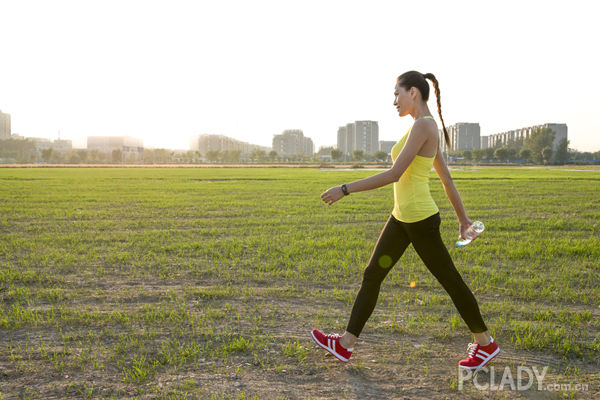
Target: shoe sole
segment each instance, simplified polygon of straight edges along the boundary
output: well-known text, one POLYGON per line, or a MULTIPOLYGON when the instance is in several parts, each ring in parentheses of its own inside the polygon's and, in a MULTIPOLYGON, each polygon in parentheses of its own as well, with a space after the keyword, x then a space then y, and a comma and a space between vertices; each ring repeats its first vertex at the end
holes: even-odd
POLYGON ((471 367, 467 366, 463 366, 459 364, 459 368, 471 370, 475 370, 479 369, 483 367, 493 359, 499 353, 500 349, 499 346, 495 351, 488 356, 480 365, 471 367))
POLYGON ((337 358, 341 361, 344 362, 348 362, 349 360, 340 355, 326 346, 324 345, 320 342, 317 339, 314 335, 312 331, 311 332, 311 336, 316 343, 321 347, 326 350, 337 358))

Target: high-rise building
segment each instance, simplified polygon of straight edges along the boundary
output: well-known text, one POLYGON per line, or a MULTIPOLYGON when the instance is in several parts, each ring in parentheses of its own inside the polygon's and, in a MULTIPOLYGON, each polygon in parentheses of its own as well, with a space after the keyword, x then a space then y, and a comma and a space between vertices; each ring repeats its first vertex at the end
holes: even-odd
POLYGON ((337 139, 337 147, 342 153, 343 154, 347 154, 347 150, 348 146, 347 143, 347 127, 345 126, 341 126, 338 128, 337 139))
POLYGON ((351 154, 356 148, 356 139, 355 135, 356 127, 354 123, 348 123, 346 126, 346 151, 345 155, 351 155, 351 154))
POLYGON ((379 136, 378 121, 371 121, 365 120, 363 121, 357 121, 338 128, 337 146, 345 156, 351 156, 354 150, 361 150, 368 154, 372 154, 379 150, 379 136))
MULTIPOLYGON (((480 149, 480 128, 479 123, 466 123, 462 122, 446 127, 450 140, 451 150, 465 150, 480 149)), ((448 150, 444 139, 442 141, 442 148, 444 152, 448 150)), ((443 130, 441 130, 441 139, 443 139, 443 130)))
POLYGON ((489 136, 480 136, 480 148, 483 149, 488 148, 489 146, 488 142, 489 136))
POLYGON ((293 130, 285 130, 282 134, 274 135, 272 143, 273 143, 273 148, 278 154, 283 156, 301 154, 312 156, 314 153, 314 145, 312 139, 305 137, 302 130, 295 129, 293 130))
POLYGON ((11 118, 10 114, 3 113, 0 109, 0 139, 7 139, 11 138, 11 118))
POLYGON ((215 134, 201 134, 192 137, 190 141, 190 150, 199 151, 204 157, 208 151, 235 151, 239 149, 241 158, 245 158, 254 150, 262 150, 266 152, 271 151, 271 148, 265 146, 261 146, 241 141, 227 136, 215 134))
POLYGON ((362 150, 368 154, 374 154, 379 148, 379 134, 378 125, 377 121, 357 121, 354 123, 355 127, 355 149, 362 150))

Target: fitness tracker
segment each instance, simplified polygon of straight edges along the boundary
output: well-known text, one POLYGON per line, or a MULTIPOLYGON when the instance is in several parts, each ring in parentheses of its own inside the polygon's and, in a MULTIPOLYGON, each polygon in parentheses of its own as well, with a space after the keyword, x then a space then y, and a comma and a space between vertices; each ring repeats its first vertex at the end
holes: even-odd
POLYGON ((349 192, 348 192, 346 184, 344 184, 341 186, 342 192, 343 190, 344 195, 349 195, 349 192))

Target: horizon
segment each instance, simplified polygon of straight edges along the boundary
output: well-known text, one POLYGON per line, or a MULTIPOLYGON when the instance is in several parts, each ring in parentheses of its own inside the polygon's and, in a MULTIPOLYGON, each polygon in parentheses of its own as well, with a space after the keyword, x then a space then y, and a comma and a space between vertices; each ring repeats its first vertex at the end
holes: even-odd
MULTIPOLYGON (((189 145, 185 148, 168 147, 160 146, 147 146, 144 144, 142 139, 142 142, 144 149, 161 149, 177 151, 192 151, 189 145)), ((317 149, 316 145, 313 153, 317 153, 325 148, 332 148, 337 149, 337 143, 328 145, 326 144, 320 145, 317 149)), ((55 139, 50 138, 30 137, 21 137, 24 139, 37 139, 60 140, 71 140, 69 139, 61 138, 59 134, 55 139)), ((130 137, 138 139, 141 139, 130 135, 105 135, 101 137, 130 137)), ((77 147, 73 141, 72 146, 73 150, 87 150, 87 142, 85 147, 77 147)), ((583 150, 575 149, 569 146, 570 149, 580 152, 589 152, 593 153, 598 152, 593 150, 583 150)), ((554 122, 548 122, 544 124, 561 124, 554 122)), ((209 135, 214 135, 212 134, 200 134, 194 136, 209 135)), ((265 146, 261 145, 257 145, 263 147, 268 147, 272 148, 272 145, 265 146)), ((233 139, 238 139, 225 135, 221 135, 233 139)), ((455 123, 456 124, 466 123, 463 121, 455 123)), ((255 145, 255 143, 245 142, 251 145, 255 145)), ((378 142, 385 141, 384 139, 379 139, 378 142)), ((542 124, 531 125, 531 126, 542 125, 542 124)), ((490 135, 479 135, 482 137, 490 135)), ((221 134, 213 134, 218 136, 221 134)), ((85 137, 86 142, 88 137, 85 137)), ((12 135, 17 135, 16 133, 12 135)))
MULTIPOLYGON (((583 64, 591 72, 600 62, 589 50, 585 39, 599 36, 592 6, 584 2, 564 4, 508 1, 500 7, 464 1, 450 4, 434 0, 425 20, 416 14, 421 7, 378 2, 367 7, 339 1, 296 4, 261 1, 250 4, 234 0, 217 3, 157 2, 153 3, 108 1, 96 5, 63 0, 54 2, 28 1, 2 3, 5 21, 0 27, 0 35, 5 38, 4 52, 11 60, 0 65, 0 110, 11 115, 13 133, 26 137, 57 138, 72 140, 74 148, 86 148, 86 136, 132 136, 142 139, 146 148, 189 149, 190 138, 201 133, 220 135, 271 148, 272 138, 287 129, 300 129, 318 148, 337 145, 337 127, 359 120, 379 121, 379 140, 397 141, 412 124, 412 118, 399 118, 393 106, 393 88, 397 75, 409 70, 434 73, 440 83, 442 114, 446 127, 459 122, 479 122, 482 136, 545 123, 566 123, 570 148, 580 151, 600 151, 600 122, 594 116, 598 81, 582 77, 572 81, 563 79, 583 74, 574 69, 583 64), (545 19, 538 18, 541 3, 545 19)), ((441 130, 434 87, 430 82, 429 109, 441 130)))

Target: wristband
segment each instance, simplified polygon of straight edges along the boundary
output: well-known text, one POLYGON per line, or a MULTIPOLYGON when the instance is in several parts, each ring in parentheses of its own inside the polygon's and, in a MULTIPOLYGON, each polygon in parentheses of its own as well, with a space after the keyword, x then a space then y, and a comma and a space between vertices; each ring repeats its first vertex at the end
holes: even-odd
POLYGON ((350 193, 348 192, 346 184, 344 184, 341 186, 342 192, 343 190, 344 195, 349 195, 350 193))

